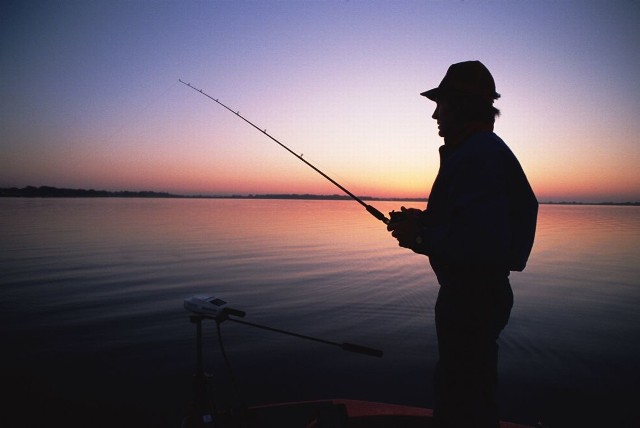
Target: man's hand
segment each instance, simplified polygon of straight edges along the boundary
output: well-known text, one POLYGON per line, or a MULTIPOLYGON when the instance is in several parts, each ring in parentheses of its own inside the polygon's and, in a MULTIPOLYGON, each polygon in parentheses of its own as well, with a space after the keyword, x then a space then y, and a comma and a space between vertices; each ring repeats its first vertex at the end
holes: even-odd
POLYGON ((402 216, 402 220, 397 221, 393 221, 387 225, 387 230, 392 232, 392 236, 398 240, 399 246, 406 248, 415 249, 415 247, 422 243, 420 222, 419 222, 422 211, 417 209, 401 207, 402 216))

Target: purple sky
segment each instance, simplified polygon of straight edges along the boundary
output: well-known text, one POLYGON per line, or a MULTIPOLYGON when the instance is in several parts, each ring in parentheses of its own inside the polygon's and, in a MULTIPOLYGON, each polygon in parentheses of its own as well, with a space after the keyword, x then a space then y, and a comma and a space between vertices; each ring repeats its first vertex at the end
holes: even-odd
POLYGON ((495 105, 503 111, 495 127, 520 159, 540 200, 640 201, 640 98, 638 78, 640 4, 632 1, 96 1, 4 1, 0 7, 1 56, 0 61, 0 186, 46 185, 117 190, 153 190, 186 193, 340 193, 331 184, 236 117, 178 82, 180 77, 233 107, 357 194, 400 197, 426 196, 437 171, 439 138, 432 116, 433 104, 417 94, 438 84, 451 63, 472 59, 481 60, 491 69, 502 97, 495 105))

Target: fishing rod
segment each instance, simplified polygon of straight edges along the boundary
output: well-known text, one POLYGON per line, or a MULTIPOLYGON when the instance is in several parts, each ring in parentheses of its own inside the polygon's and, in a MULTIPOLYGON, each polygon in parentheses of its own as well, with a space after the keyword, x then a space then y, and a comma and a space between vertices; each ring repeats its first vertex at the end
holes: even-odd
MULTIPOLYGON (((203 344, 203 321, 212 320, 216 322, 219 347, 237 397, 240 402, 240 408, 236 409, 243 422, 247 421, 242 417, 248 409, 245 403, 238 385, 224 346, 220 325, 226 321, 230 321, 273 332, 330 345, 337 346, 346 351, 376 357, 383 357, 383 351, 376 349, 345 342, 340 343, 275 328, 233 318, 231 316, 242 318, 247 314, 241 310, 230 308, 225 301, 214 296, 197 295, 185 299, 183 304, 185 309, 191 312, 190 321, 196 325, 196 373, 194 377, 194 395, 192 407, 188 416, 183 419, 182 428, 193 428, 218 427, 217 419, 221 416, 228 416, 228 412, 219 412, 214 401, 211 385, 212 376, 204 371, 203 344)), ((228 426, 224 422, 222 426, 228 426)), ((227 419, 219 419, 223 421, 227 419)))
POLYGON ((239 111, 235 111, 223 103, 204 92, 202 89, 198 89, 190 84, 179 79, 179 82, 200 93, 223 107, 243 120, 282 147, 301 161, 310 167, 345 193, 361 205, 372 215, 377 219, 388 225, 391 220, 374 207, 368 204, 341 185, 326 174, 299 155, 268 133, 267 133, 266 129, 262 129, 241 115, 240 115, 239 111))
POLYGON ((215 296, 209 296, 197 295, 184 299, 184 305, 185 309, 195 314, 202 319, 211 319, 219 323, 226 321, 230 321, 273 332, 330 345, 337 346, 345 351, 363 354, 378 357, 383 357, 383 351, 356 344, 346 342, 340 343, 272 327, 264 325, 232 318, 230 316, 245 318, 246 313, 241 310, 230 308, 225 301, 215 296))

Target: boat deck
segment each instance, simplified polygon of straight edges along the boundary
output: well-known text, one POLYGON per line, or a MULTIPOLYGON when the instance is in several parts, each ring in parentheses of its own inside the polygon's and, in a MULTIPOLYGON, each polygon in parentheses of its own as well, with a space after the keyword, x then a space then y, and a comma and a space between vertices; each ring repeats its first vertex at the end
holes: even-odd
MULTIPOLYGON (((272 428, 369 428, 427 428, 435 426, 433 420, 433 413, 431 409, 382 403, 353 400, 335 399, 327 400, 285 403, 252 407, 241 414, 234 414, 230 413, 217 416, 215 427, 228 428, 272 428)), ((526 426, 507 422, 501 422, 501 428, 531 428, 526 426)))

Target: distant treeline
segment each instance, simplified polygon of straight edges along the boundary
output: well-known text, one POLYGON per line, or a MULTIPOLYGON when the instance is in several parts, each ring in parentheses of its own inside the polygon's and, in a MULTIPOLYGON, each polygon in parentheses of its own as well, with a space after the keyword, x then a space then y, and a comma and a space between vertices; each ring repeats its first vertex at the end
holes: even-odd
MULTIPOLYGON (((57 188, 49 186, 28 186, 23 188, 0 188, 0 197, 64 197, 68 198, 79 197, 123 197, 146 198, 191 198, 246 199, 290 199, 313 200, 350 200, 350 196, 344 195, 283 194, 216 195, 178 195, 165 192, 143 191, 116 191, 57 188)), ((394 198, 376 198, 369 196, 361 196, 360 199, 365 200, 401 200, 405 201, 408 199, 394 198)), ((426 199, 417 198, 410 200, 421 201, 426 201, 426 199)))
POLYGON ((640 202, 582 202, 568 201, 554 202, 540 202, 540 204, 559 205, 605 205, 626 206, 640 206, 640 202))
POLYGON ((162 192, 142 191, 115 191, 95 190, 58 188, 47 186, 36 187, 32 186, 28 186, 23 188, 0 188, 0 197, 110 197, 163 198, 180 197, 180 196, 162 192))
MULTIPOLYGON (((165 192, 143 191, 116 191, 57 188, 48 186, 29 186, 22 188, 0 188, 0 197, 64 197, 68 198, 81 197, 158 198, 185 198, 218 199, 288 199, 311 200, 351 200, 350 196, 337 194, 331 195, 299 194, 260 194, 238 195, 178 195, 165 192)), ((566 205, 607 205, 640 206, 640 202, 572 202, 539 202, 543 204, 566 205)), ((367 196, 359 196, 360 200, 379 201, 406 201, 427 202, 428 198, 382 198, 367 196)))
MULTIPOLYGON (((304 194, 250 194, 245 196, 241 195, 223 196, 214 196, 217 198, 238 198, 261 199, 290 199, 313 200, 352 200, 351 196, 338 194, 328 195, 304 194)), ((369 196, 359 196, 358 198, 362 200, 375 201, 427 201, 427 198, 380 198, 369 196)))

